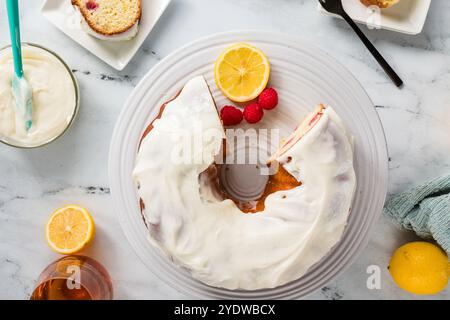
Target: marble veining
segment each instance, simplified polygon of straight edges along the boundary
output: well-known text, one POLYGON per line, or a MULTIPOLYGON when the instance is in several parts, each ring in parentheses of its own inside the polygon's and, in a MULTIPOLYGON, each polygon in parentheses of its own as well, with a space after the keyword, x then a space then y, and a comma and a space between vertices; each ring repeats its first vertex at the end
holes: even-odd
MULTIPOLYGON (((39 14, 40 1, 28 1, 26 6, 22 6, 22 35, 24 40, 46 46, 61 55, 73 70, 78 80, 82 94, 80 111, 74 125, 62 138, 43 148, 32 150, 22 150, 0 145, 0 295, 0 299, 28 299, 39 274, 45 266, 58 257, 45 243, 44 226, 51 212, 62 205, 76 203, 87 207, 93 214, 97 228, 96 241, 83 253, 94 257, 104 264, 110 272, 114 282, 116 299, 167 299, 182 298, 183 294, 159 281, 141 262, 129 245, 120 227, 111 203, 107 169, 109 143, 115 122, 124 103, 133 88, 151 67, 178 47, 198 38, 212 33, 236 29, 258 29, 282 32, 303 38, 321 48, 345 65, 357 78, 367 91, 374 103, 384 126, 389 149, 389 168, 390 172, 389 195, 450 170, 450 13, 450 1, 433 0, 423 34, 411 36, 380 30, 363 29, 406 82, 402 91, 393 86, 383 71, 343 21, 324 16, 316 11, 317 0, 173 0, 157 25, 129 65, 120 73, 106 65, 56 29, 39 14)), ((402 291, 393 283, 386 268, 392 251, 403 243, 417 239, 413 234, 396 229, 386 218, 381 217, 363 254, 340 276, 323 288, 310 295, 307 299, 427 299, 431 297, 416 297, 402 291), (372 265, 379 266, 381 277, 381 289, 367 289, 367 268, 372 265)), ((0 47, 8 44, 7 19, 0 19, 0 47)), ((433 298, 450 299, 450 288, 433 298)), ((0 5, 0 17, 6 18, 5 7, 0 5)))

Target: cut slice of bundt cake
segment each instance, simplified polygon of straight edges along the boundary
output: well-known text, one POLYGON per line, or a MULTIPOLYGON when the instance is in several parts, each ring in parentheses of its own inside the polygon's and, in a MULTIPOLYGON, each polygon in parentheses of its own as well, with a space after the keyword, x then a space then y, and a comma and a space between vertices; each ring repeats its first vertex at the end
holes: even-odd
POLYGON ((104 37, 112 37, 117 36, 134 31, 131 37, 137 33, 137 28, 136 28, 141 17, 141 12, 142 8, 141 4, 141 0, 71 0, 73 5, 78 9, 84 21, 87 25, 93 32, 87 32, 95 36, 98 34, 100 39, 104 39, 104 37))
POLYGON ((370 6, 374 5, 377 6, 382 9, 388 8, 400 2, 400 0, 360 0, 364 5, 369 7, 370 6))

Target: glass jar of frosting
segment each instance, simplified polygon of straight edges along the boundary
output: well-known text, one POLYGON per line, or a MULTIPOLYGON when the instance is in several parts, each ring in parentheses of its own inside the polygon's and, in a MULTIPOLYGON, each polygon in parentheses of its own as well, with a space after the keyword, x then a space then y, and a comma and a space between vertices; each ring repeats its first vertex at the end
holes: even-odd
POLYGON ((67 65, 57 54, 39 45, 22 43, 22 55, 24 75, 32 89, 33 104, 32 125, 30 129, 26 129, 20 116, 16 111, 11 88, 14 72, 12 51, 10 46, 0 49, 0 141, 8 145, 21 148, 33 148, 43 146, 55 140, 66 132, 75 119, 79 106, 80 97, 78 84, 71 70, 67 65))

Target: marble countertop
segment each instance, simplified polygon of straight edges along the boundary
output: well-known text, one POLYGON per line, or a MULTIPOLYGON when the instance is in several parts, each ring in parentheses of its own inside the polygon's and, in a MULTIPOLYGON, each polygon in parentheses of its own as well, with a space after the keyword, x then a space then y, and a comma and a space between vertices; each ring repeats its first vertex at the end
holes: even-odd
MULTIPOLYGON (((127 97, 145 73, 161 59, 180 46, 205 35, 226 30, 246 28, 278 31, 302 37, 326 51, 343 63, 361 82, 376 105, 386 132, 390 158, 390 175, 389 194, 394 193, 446 172, 450 169, 450 33, 450 1, 433 0, 423 33, 414 37, 381 30, 364 30, 404 79, 406 84, 402 91, 393 86, 382 70, 344 22, 319 14, 316 9, 317 2, 313 0, 173 0, 160 21, 130 64, 119 73, 99 60, 63 34, 43 18, 39 12, 41 1, 24 0, 22 7, 22 40, 42 44, 60 54, 73 69, 79 82, 82 94, 82 105, 76 123, 62 138, 43 148, 25 151, 0 145, 0 299, 28 299, 39 274, 47 264, 59 257, 46 244, 44 230, 46 221, 53 210, 69 203, 83 204, 93 213, 97 228, 96 241, 84 254, 94 257, 106 266, 113 278, 116 299, 159 299, 182 298, 182 294, 158 280, 140 261, 125 238, 112 207, 108 183, 107 167, 109 143, 115 122, 127 97)), ((400 245, 416 238, 412 234, 398 230, 382 217, 377 224, 369 244, 353 265, 334 281, 308 297, 318 299, 370 299, 419 298, 399 290, 391 279, 386 269, 391 253, 400 245), (367 267, 377 265, 381 270, 381 289, 368 290, 367 285, 367 267)), ((0 19, 0 47, 9 43, 6 19, 0 19)), ((434 298, 450 299, 450 288, 434 298)), ((0 16, 6 18, 5 9, 0 7, 0 16)))

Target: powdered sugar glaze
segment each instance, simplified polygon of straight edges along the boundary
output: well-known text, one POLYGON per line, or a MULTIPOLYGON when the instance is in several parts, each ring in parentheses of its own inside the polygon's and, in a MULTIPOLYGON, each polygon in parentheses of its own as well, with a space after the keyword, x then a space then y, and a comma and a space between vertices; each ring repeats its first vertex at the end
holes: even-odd
POLYGON ((206 180, 199 179, 199 175, 209 167, 220 153, 224 136, 223 129, 207 85, 203 77, 196 77, 188 82, 178 97, 167 105, 161 117, 154 122, 154 128, 143 140, 138 153, 133 176, 138 186, 138 193, 145 204, 144 217, 149 226, 149 239, 178 265, 189 270, 195 278, 209 285, 223 288, 252 290, 277 287, 299 278, 313 265, 326 255, 341 238, 347 222, 356 185, 356 180, 353 164, 353 153, 352 140, 339 116, 330 108, 325 109, 321 118, 298 142, 276 159, 302 185, 287 191, 278 191, 268 196, 265 202, 265 211, 254 214, 243 214, 232 200, 222 200, 211 192, 206 202, 204 189, 211 189, 206 180), (179 138, 189 136, 194 140, 198 130, 209 133, 199 149, 193 148, 191 161, 177 159, 174 155, 186 154, 186 150, 173 151, 179 138))

